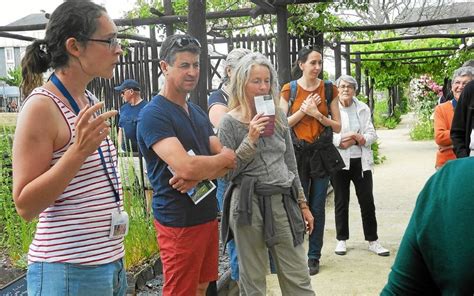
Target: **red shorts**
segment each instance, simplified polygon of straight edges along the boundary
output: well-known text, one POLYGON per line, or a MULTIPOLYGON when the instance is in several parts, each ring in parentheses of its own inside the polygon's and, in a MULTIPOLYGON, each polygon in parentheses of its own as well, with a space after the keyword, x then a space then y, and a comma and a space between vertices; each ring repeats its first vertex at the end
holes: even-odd
POLYGON ((153 220, 157 234, 157 239, 160 250, 160 254, 163 267, 164 285, 162 290, 163 296, 171 295, 175 296, 186 295, 196 295, 197 288, 198 284, 218 280, 218 225, 217 220, 194 226, 186 227, 169 227, 161 225, 157 220, 153 220))

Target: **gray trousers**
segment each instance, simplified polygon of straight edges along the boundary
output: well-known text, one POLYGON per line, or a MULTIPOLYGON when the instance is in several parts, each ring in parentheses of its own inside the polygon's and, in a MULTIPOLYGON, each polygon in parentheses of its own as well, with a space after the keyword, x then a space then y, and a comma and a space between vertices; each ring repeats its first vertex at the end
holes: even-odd
POLYGON ((307 265, 307 256, 302 244, 295 247, 293 245, 293 240, 286 212, 283 205, 282 196, 278 195, 272 196, 272 208, 274 220, 275 232, 278 241, 276 245, 268 249, 264 240, 264 232, 263 219, 258 204, 256 195, 252 199, 252 225, 248 226, 237 225, 235 216, 240 194, 240 188, 238 187, 233 191, 230 212, 230 226, 233 232, 236 245, 239 263, 239 277, 240 295, 256 296, 259 295, 266 296, 266 276, 268 272, 268 250, 270 251, 274 262, 276 266, 279 283, 283 295, 293 296, 316 295, 312 288, 307 265))

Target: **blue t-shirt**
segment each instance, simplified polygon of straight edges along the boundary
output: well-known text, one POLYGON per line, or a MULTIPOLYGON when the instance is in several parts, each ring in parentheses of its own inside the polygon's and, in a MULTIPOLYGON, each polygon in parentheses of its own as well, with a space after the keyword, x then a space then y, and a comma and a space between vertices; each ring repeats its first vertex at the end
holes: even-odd
POLYGON ((219 89, 213 92, 212 92, 208 99, 208 111, 213 105, 217 104, 220 104, 226 106, 228 105, 228 95, 222 90, 224 89, 219 89))
POLYGON ((188 102, 189 116, 182 107, 170 101, 161 95, 156 95, 146 106, 139 115, 137 130, 138 145, 147 163, 148 176, 153 188, 154 194, 152 203, 154 216, 162 225, 174 227, 186 227, 206 223, 217 218, 217 202, 215 196, 215 190, 196 205, 186 193, 183 194, 169 186, 169 180, 172 176, 165 162, 152 150, 152 146, 160 140, 171 137, 177 137, 186 151, 192 150, 197 155, 211 155, 209 137, 214 135, 211 124, 206 113, 195 104, 188 102))
POLYGON ((128 103, 124 104, 120 109, 120 113, 118 126, 123 129, 122 138, 122 147, 121 147, 124 151, 128 151, 130 146, 131 141, 131 146, 132 152, 138 152, 137 139, 136 132, 137 126, 137 122, 139 113, 147 103, 144 99, 138 104, 133 106, 128 103))

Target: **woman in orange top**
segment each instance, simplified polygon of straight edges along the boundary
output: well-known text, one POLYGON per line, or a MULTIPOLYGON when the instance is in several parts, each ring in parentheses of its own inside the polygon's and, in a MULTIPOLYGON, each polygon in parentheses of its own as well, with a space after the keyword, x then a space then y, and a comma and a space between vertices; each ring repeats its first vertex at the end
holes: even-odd
POLYGON ((442 166, 449 160, 456 159, 450 135, 450 131, 454 114, 454 109, 461 94, 466 84, 472 80, 473 76, 472 67, 461 67, 456 70, 453 75, 452 86, 451 88, 454 98, 453 100, 443 103, 435 107, 434 114, 434 129, 435 141, 438 146, 438 150, 436 156, 436 161, 435 168, 438 169, 442 166))
MULTIPOLYGON (((336 97, 338 93, 336 87, 332 86, 332 98, 327 101, 331 102, 329 108, 325 97, 325 82, 318 77, 322 69, 322 55, 318 50, 312 47, 304 47, 298 53, 298 58, 292 71, 293 77, 300 77, 297 81, 297 89, 295 98, 289 110, 290 88, 290 83, 286 84, 282 87, 280 106, 288 115, 289 126, 292 128, 297 139, 302 140, 309 144, 315 142, 323 130, 325 126, 331 126, 334 132, 339 132, 341 127, 338 100, 331 100, 336 97), (331 116, 329 116, 328 108, 330 110, 331 116)), ((311 276, 319 272, 319 262, 323 241, 325 217, 325 204, 330 176, 318 177, 311 173, 309 164, 298 167, 301 182, 312 213, 315 220, 315 227, 309 238, 308 265, 311 276)))

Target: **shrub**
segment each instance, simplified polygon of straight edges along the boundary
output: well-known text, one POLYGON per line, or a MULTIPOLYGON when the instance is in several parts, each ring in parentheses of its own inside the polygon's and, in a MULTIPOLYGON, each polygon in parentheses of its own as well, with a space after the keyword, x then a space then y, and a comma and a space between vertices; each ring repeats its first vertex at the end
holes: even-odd
POLYGON ((413 128, 410 132, 410 138, 413 140, 430 140, 434 139, 434 130, 433 121, 430 119, 424 119, 426 120, 421 120, 415 124, 413 128))
POLYGON ((373 150, 373 159, 375 164, 382 164, 386 159, 386 157, 381 155, 379 149, 379 142, 377 141, 371 145, 372 152, 373 150))
POLYGON ((36 226, 36 221, 31 222, 27 222, 20 217, 16 211, 12 196, 12 170, 11 166, 12 136, 15 127, 2 127, 2 132, 0 136, 0 151, 1 155, 0 162, 0 246, 7 251, 15 266, 23 268, 27 266, 26 254, 33 237, 36 226))
MULTIPOLYGON (((16 211, 12 196, 12 170, 11 166, 12 136, 15 127, 2 127, 0 137, 0 247, 6 250, 14 265, 21 268, 26 268, 27 264, 26 255, 33 238, 37 221, 27 222, 20 217, 16 211)), ((156 240, 156 236, 153 224, 153 217, 146 212, 144 202, 143 191, 137 183, 133 183, 131 187, 123 188, 124 196, 124 206, 129 216, 129 221, 130 225, 129 232, 125 239, 125 261, 128 268, 135 266, 158 253, 158 248, 156 240)), ((125 176, 126 172, 123 171, 120 173, 125 176)))

